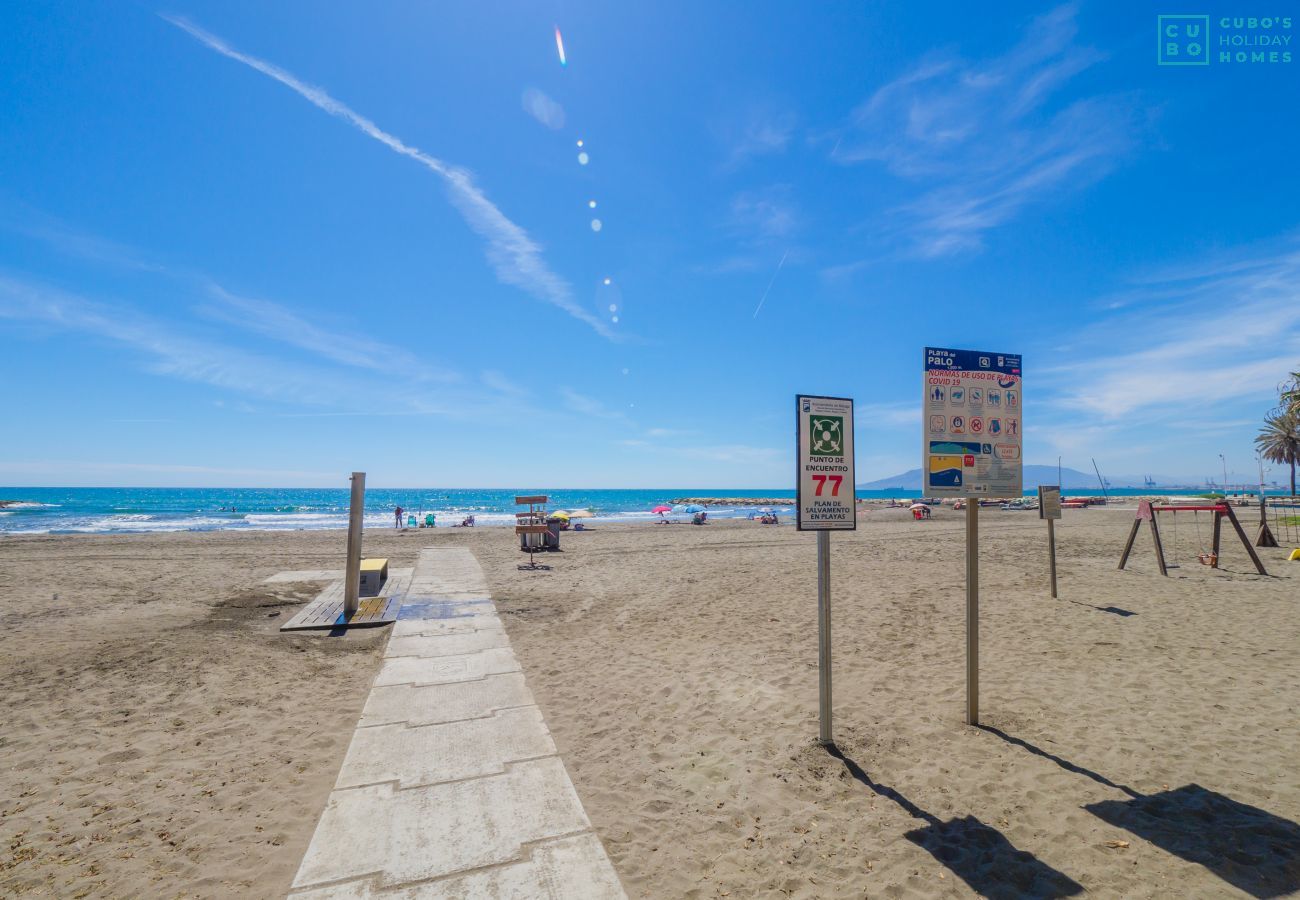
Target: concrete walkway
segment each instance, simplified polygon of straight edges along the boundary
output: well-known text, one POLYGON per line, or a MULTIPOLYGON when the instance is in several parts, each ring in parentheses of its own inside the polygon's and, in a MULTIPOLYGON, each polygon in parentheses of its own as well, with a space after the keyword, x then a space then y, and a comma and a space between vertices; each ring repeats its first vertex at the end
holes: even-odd
POLYGON ((383 898, 624 898, 622 887, 585 813, 522 674, 490 597, 481 568, 468 550, 428 549, 421 551, 403 606, 338 778, 291 889, 291 898, 383 898))

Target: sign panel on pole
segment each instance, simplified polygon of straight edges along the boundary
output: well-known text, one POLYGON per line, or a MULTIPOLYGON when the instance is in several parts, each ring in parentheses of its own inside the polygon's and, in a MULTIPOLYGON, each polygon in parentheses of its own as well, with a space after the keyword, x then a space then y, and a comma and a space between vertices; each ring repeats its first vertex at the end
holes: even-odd
POLYGON ((924 369, 922 485, 925 496, 998 497, 1020 497, 1023 492, 1023 394, 1021 356, 1013 354, 934 348, 925 348, 924 369))
POLYGON ((797 443, 797 529, 802 530, 856 530, 854 477, 853 404, 852 399, 799 395, 796 399, 797 443))
POLYGON ((1062 516, 1060 487, 1040 485, 1038 489, 1039 495, 1039 505, 1040 519, 1059 520, 1062 516))

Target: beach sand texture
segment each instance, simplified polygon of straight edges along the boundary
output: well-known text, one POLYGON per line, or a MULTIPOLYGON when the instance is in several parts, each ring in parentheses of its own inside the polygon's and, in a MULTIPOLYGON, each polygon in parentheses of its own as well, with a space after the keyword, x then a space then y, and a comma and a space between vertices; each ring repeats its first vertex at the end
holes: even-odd
MULTIPOLYGON (((1300 889, 1300 618, 1300 567, 1278 550, 1262 551, 1273 578, 1257 577, 1229 531, 1219 573, 1196 563, 1191 527, 1180 519, 1178 567, 1161 579, 1145 532, 1127 572, 1114 571, 1133 511, 1069 510, 1058 529, 1061 601, 1047 599, 1045 529, 1034 513, 982 512, 982 728, 965 727, 962 516, 944 509, 930 522, 912 522, 906 510, 871 510, 856 533, 832 535, 836 756, 817 746, 815 537, 746 522, 705 526, 606 526, 566 536, 550 572, 520 572, 512 535, 502 529, 367 532, 367 552, 409 566, 421 546, 463 546, 477 553, 524 673, 596 831, 631 897, 922 897, 943 896, 1272 897, 1300 889)), ((0 543, 3 596, 0 674, 7 691, 0 784, 0 893, 72 896, 279 896, 288 887, 334 780, 376 669, 384 631, 334 638, 274 631, 320 585, 259 583, 279 570, 339 567, 342 532, 34 537, 0 543)))

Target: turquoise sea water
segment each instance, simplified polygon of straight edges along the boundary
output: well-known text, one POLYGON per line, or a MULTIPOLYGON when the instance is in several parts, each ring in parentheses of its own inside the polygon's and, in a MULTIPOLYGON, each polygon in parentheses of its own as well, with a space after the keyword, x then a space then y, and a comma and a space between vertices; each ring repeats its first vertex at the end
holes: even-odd
MULTIPOLYGON (((20 501, 0 510, 0 533, 97 533, 173 531, 326 529, 346 527, 349 489, 106 488, 0 488, 0 500, 20 501)), ((473 514, 478 525, 513 525, 516 494, 547 494, 551 498, 548 509, 591 509, 595 521, 650 522, 660 518, 650 510, 675 498, 709 496, 770 498, 793 497, 793 489, 675 489, 655 490, 555 489, 486 490, 426 488, 369 489, 366 494, 366 527, 393 526, 393 508, 398 505, 422 518, 427 512, 435 513, 438 527, 448 527, 473 514)), ((715 518, 748 517, 758 506, 709 509, 715 518)), ((1155 493, 1195 495, 1198 491, 1153 490, 1110 490, 1113 498, 1155 493)), ((858 491, 859 498, 916 497, 918 491, 858 491)), ((789 515, 790 506, 774 506, 778 514, 789 515)), ((1090 495, 1098 492, 1068 491, 1067 495, 1090 495)), ((672 518, 690 519, 681 512, 672 518)))

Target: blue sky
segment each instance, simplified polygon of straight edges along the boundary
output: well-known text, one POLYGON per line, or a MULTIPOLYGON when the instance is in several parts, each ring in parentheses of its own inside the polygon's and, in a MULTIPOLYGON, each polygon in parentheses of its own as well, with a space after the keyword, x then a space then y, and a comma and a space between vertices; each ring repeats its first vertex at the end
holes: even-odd
POLYGON ((1251 438, 1287 370, 1300 366, 1299 63, 1157 67, 1155 9, 1092 3, 1057 7, 835 3, 390 3, 350 8, 312 3, 59 4, 16 2, 0 7, 6 50, 0 65, 0 374, 6 386, 0 485, 339 485, 357 468, 375 485, 783 487, 791 483, 795 392, 855 397, 860 482, 918 466, 921 350, 927 344, 1024 354, 1026 460, 1115 473, 1216 476, 1222 452, 1236 481, 1256 473, 1251 438), (562 31, 568 65, 557 59, 555 27, 562 31))

